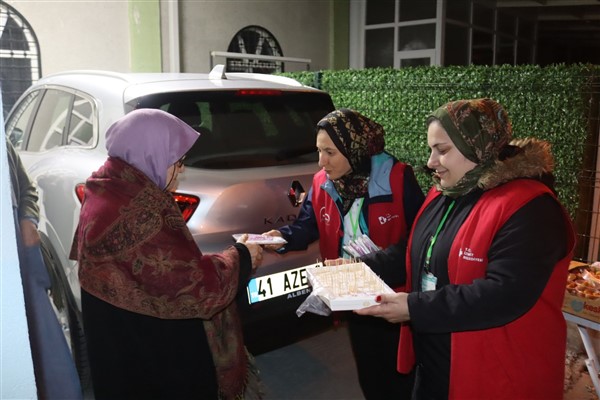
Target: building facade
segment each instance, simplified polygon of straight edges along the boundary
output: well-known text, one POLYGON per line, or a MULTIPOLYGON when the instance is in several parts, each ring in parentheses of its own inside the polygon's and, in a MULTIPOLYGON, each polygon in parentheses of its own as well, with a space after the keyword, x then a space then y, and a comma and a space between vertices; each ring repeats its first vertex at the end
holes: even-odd
MULTIPOLYGON (((553 57, 565 54, 538 44, 538 33, 546 22, 537 14, 525 11, 546 9, 569 10, 556 18, 582 18, 577 26, 594 28, 600 21, 600 6, 592 6, 594 0, 548 0, 544 1, 482 0, 152 0, 79 1, 59 2, 50 0, 0 0, 0 79, 3 83, 5 115, 21 92, 40 76, 71 69, 102 69, 123 72, 206 72, 216 63, 226 63, 229 70, 267 73, 308 69, 312 70, 381 67, 471 65, 536 64, 540 47, 553 57), (258 59, 215 56, 213 52, 258 55, 258 59), (272 61, 270 57, 283 57, 282 61, 272 61), (580 8, 567 6, 581 4, 580 8)), ((585 46, 580 52, 590 55, 600 53, 585 46)), ((599 27, 584 36, 593 38, 599 27)), ((568 42, 572 48, 580 40, 568 42)), ((552 58, 542 57, 548 63, 552 58)))

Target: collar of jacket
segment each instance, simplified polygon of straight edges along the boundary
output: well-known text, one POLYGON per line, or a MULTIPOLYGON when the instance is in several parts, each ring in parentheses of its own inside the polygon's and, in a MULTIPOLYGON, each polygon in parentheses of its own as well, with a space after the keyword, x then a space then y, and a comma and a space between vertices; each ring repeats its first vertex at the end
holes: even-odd
POLYGON ((542 140, 530 138, 524 139, 515 139, 510 142, 511 145, 518 147, 522 150, 513 156, 501 161, 497 160, 493 166, 481 176, 478 182, 478 186, 484 190, 488 190, 498 186, 509 181, 520 178, 529 178, 540 179, 545 175, 551 174, 554 168, 554 159, 550 150, 551 146, 548 142, 542 140))
MULTIPOLYGON (((385 152, 376 155, 371 158, 371 172, 369 178, 368 192, 370 199, 379 196, 391 195, 392 193, 391 184, 389 180, 391 171, 395 163, 394 157, 385 152)), ((320 187, 325 191, 336 201, 340 198, 332 182, 329 178, 320 187)))

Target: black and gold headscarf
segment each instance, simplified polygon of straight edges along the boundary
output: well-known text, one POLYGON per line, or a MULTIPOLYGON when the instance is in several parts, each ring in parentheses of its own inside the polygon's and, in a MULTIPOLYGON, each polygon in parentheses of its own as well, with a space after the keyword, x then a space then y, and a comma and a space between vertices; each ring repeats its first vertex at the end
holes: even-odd
POLYGON ((501 154, 508 146, 512 137, 512 128, 507 113, 501 105, 495 101, 488 98, 461 100, 449 102, 432 113, 428 119, 428 124, 434 120, 438 120, 460 152, 468 159, 478 165, 467 173, 455 186, 447 188, 441 186, 439 178, 435 175, 433 179, 438 188, 444 194, 451 197, 457 197, 468 193, 476 187, 480 177, 493 166, 501 154))
POLYGON ((353 110, 343 108, 331 112, 319 121, 317 125, 317 130, 324 129, 328 134, 339 151, 347 158, 352 169, 350 173, 332 182, 343 201, 343 213, 346 213, 355 199, 363 197, 367 194, 369 178, 371 170, 371 157, 383 152, 385 146, 384 131, 382 126, 357 112, 353 110))

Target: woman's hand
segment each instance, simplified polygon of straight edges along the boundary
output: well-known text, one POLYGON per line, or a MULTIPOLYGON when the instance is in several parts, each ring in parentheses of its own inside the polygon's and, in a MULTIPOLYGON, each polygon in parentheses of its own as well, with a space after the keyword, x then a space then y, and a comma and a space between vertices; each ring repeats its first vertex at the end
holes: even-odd
POLYGON ((362 315, 368 315, 383 318, 392 323, 398 323, 410 320, 408 305, 407 301, 408 293, 399 292, 401 293, 387 294, 382 294, 376 297, 376 301, 380 304, 353 311, 357 314, 362 315))
MULTIPOLYGON (((274 251, 278 250, 283 247, 284 244, 278 243, 274 244, 264 245, 264 248, 268 250, 272 250, 274 251)), ((262 235, 270 236, 275 237, 283 237, 280 231, 276 230, 271 230, 267 232, 264 232, 262 235)))
POLYGON ((246 243, 248 238, 248 234, 243 234, 237 241, 237 242, 245 245, 249 251, 251 257, 252 271, 254 272, 258 266, 262 263, 263 254, 263 249, 259 244, 246 243))

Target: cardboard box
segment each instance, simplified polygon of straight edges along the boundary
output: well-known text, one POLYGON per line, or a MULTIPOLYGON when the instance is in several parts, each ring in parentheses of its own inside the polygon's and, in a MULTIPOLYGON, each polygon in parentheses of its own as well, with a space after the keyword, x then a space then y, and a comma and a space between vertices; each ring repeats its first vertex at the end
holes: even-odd
MULTIPOLYGON (((588 298, 572 293, 567 287, 563 304, 563 311, 576 316, 596 322, 600 322, 600 298, 588 298)), ((587 264, 575 261, 572 261, 569 267, 569 271, 574 270, 572 269, 583 267, 590 270, 596 270, 598 269, 587 264)))
POLYGON ((566 291, 563 306, 563 311, 594 322, 600 322, 600 299, 588 299, 578 296, 572 294, 566 291))

